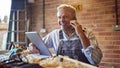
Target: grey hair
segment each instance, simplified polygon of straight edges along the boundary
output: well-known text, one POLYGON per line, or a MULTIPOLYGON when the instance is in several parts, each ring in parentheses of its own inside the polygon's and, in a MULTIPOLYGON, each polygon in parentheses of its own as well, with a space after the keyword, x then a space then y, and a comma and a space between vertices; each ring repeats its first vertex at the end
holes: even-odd
POLYGON ((74 16, 73 19, 74 20, 76 20, 76 10, 73 6, 65 4, 62 4, 57 7, 57 11, 60 9, 66 9, 70 10, 71 14, 74 16))

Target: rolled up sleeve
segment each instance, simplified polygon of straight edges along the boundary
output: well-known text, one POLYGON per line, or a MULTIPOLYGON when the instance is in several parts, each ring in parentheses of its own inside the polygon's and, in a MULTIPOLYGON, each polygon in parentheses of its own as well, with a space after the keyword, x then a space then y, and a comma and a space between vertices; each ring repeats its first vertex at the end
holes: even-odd
POLYGON ((95 65, 99 64, 101 60, 103 55, 100 49, 98 48, 93 47, 95 46, 90 46, 85 49, 82 49, 82 51, 85 55, 90 63, 94 65, 95 65))

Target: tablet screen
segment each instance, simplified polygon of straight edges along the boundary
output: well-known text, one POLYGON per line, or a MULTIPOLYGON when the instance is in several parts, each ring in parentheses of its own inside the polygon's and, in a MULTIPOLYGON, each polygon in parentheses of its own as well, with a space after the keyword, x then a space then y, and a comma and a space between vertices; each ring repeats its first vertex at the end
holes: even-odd
POLYGON ((40 54, 43 55, 51 56, 51 54, 49 50, 45 44, 44 43, 42 39, 38 33, 36 32, 25 32, 25 33, 27 37, 30 41, 32 43, 40 50, 40 54))

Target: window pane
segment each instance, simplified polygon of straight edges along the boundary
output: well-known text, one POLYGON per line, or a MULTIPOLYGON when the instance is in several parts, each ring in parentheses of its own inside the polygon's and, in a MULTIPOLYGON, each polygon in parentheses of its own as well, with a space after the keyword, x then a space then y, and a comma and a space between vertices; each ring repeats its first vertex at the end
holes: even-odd
POLYGON ((11 0, 0 0, 0 50, 2 50, 6 48, 5 45, 6 47, 6 42, 7 32, 9 20, 10 11, 11 7, 11 0))

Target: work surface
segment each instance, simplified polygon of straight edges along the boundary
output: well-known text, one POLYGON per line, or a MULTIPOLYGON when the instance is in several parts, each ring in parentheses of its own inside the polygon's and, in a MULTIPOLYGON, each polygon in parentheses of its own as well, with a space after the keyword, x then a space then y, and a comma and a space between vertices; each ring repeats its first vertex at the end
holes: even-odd
MULTIPOLYGON (((57 56, 45 56, 37 54, 28 54, 24 55, 20 55, 25 57, 22 57, 23 62, 26 62, 32 64, 37 64, 45 68, 98 68, 95 66, 91 65, 75 60, 70 58, 66 56, 59 56, 61 55, 57 56)), ((5 54, 0 54, 0 59, 1 61, 5 60, 9 58, 9 55, 8 54, 6 55, 7 54, 3 55, 5 54)))

